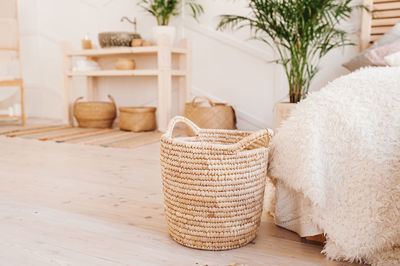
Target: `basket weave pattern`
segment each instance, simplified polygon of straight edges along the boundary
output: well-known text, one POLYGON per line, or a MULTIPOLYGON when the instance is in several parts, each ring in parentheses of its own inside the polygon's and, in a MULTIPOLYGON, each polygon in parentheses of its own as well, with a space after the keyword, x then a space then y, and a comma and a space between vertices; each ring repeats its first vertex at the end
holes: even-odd
MULTIPOLYGON (((222 103, 215 103, 208 98, 204 96, 197 96, 193 98, 192 102, 185 104, 185 117, 192 121, 201 128, 216 129, 236 129, 236 119, 234 110, 232 106, 222 103), (209 106, 201 106, 202 101, 197 101, 198 99, 205 100, 209 103, 209 106)), ((192 135, 192 132, 188 128, 188 134, 192 135)))
POLYGON ((74 115, 78 122, 79 127, 96 128, 111 128, 115 118, 116 118, 116 106, 114 98, 110 95, 107 95, 112 102, 77 102, 84 97, 80 97, 76 99, 73 107, 73 111, 74 115))
POLYGON ((254 239, 258 229, 262 212, 265 184, 267 176, 268 146, 272 131, 268 130, 262 130, 254 133, 229 130, 201 129, 188 120, 182 117, 177 117, 172 120, 168 129, 161 139, 161 159, 165 212, 170 235, 174 240, 183 245, 194 248, 210 250, 225 250, 241 247, 254 239), (195 137, 185 138, 172 138, 172 130, 177 122, 182 122, 188 125, 195 133, 195 137))
POLYGON ((120 117, 119 126, 121 130, 127 130, 135 132, 148 131, 156 129, 156 107, 119 107, 120 113, 120 117))

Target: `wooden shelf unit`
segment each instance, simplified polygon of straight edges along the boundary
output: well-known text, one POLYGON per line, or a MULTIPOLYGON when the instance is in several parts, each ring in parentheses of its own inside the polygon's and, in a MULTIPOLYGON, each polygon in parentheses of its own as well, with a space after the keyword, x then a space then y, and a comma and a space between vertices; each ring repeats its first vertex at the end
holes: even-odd
POLYGON ((122 47, 82 50, 72 50, 70 43, 62 43, 64 62, 64 120, 73 125, 71 90, 71 79, 75 77, 85 77, 87 90, 88 100, 97 100, 97 77, 133 77, 146 76, 158 78, 158 95, 157 118, 158 130, 165 131, 169 121, 172 117, 171 109, 172 93, 172 77, 177 77, 179 86, 178 101, 180 114, 183 114, 185 103, 189 100, 191 85, 191 51, 190 42, 186 39, 182 39, 178 47, 173 47, 166 35, 157 46, 137 47, 122 47), (85 56, 91 59, 95 60, 101 57, 112 56, 131 56, 137 54, 144 54, 149 57, 157 57, 157 69, 115 70, 100 70, 80 72, 72 71, 72 57, 77 56, 85 56), (178 69, 172 69, 172 55, 178 56, 179 65, 178 69))
MULTIPOLYGON (((14 32, 16 38, 16 42, 15 46, 4 45, 4 44, 0 45, 0 51, 15 52, 18 59, 18 65, 21 78, 17 79, 3 80, 0 81, 0 91, 2 87, 19 87, 20 91, 20 99, 21 111, 20 109, 21 114, 20 116, 16 116, 0 115, 0 120, 20 120, 22 125, 26 125, 25 101, 24 88, 24 83, 22 77, 22 65, 20 51, 20 40, 19 27, 18 8, 18 4, 17 0, 14 0, 13 5, 15 9, 12 13, 14 14, 9 13, 10 17, 7 17, 7 20, 15 21, 16 25, 16 29, 14 32)), ((0 34, 4 34, 3 32, 0 34)), ((7 1, 13 1, 9 0, 7 1)))

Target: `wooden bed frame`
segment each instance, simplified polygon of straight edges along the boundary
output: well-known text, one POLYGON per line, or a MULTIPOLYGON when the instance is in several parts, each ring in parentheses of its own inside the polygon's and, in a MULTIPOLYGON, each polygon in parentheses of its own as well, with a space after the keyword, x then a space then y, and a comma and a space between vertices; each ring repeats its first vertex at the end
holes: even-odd
MULTIPOLYGON (((366 49, 387 32, 397 23, 400 22, 400 0, 363 0, 363 5, 367 6, 371 12, 363 10, 361 20, 360 50, 362 51, 366 49)), ((324 235, 321 234, 319 235, 304 237, 307 241, 323 243, 327 240, 324 235)))
POLYGON ((400 0, 363 0, 363 5, 367 6, 371 11, 371 12, 364 10, 362 14, 361 27, 360 46, 361 52, 367 48, 374 42, 378 39, 393 27, 396 23, 400 22, 400 0))

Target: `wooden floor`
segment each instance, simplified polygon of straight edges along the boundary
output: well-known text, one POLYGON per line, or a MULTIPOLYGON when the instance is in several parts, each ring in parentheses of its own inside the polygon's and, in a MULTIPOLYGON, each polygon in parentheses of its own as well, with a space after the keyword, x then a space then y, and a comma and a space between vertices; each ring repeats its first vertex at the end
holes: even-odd
POLYGON ((258 237, 250 244, 242 248, 223 252, 215 252, 196 250, 181 246, 169 238, 163 212, 163 203, 160 177, 159 156, 159 143, 142 146, 134 149, 105 148, 70 144, 59 144, 23 139, 0 137, 0 265, 7 265, 242 265, 345 265, 341 263, 328 261, 320 254, 321 246, 302 243, 296 234, 276 227, 264 214, 258 237))

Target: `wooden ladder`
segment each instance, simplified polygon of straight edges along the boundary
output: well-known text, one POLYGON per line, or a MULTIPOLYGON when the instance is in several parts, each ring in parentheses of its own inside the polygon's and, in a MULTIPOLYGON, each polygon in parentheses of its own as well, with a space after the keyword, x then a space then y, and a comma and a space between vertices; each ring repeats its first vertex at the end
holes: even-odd
MULTIPOLYGON (((16 79, 6 80, 0 80, 0 87, 20 87, 20 96, 21 114, 18 116, 10 116, 6 115, 0 116, 0 120, 10 119, 12 120, 19 119, 24 126, 26 123, 25 105, 24 94, 24 86, 22 76, 22 67, 20 51, 19 25, 18 20, 18 5, 17 0, 1 0, 0 7, 7 16, 5 18, 0 16, 0 23, 7 22, 15 23, 15 31, 10 33, 15 34, 15 44, 7 45, 3 46, 0 43, 0 51, 11 52, 15 52, 18 59, 20 78, 16 79), (13 12, 15 14, 9 14, 13 12)), ((5 32, 6 36, 11 32, 5 32)), ((0 32, 2 28, 5 26, 0 27, 0 32)), ((5 15, 2 12, 1 15, 5 15)), ((12 39, 12 36, 9 37, 12 39)))

